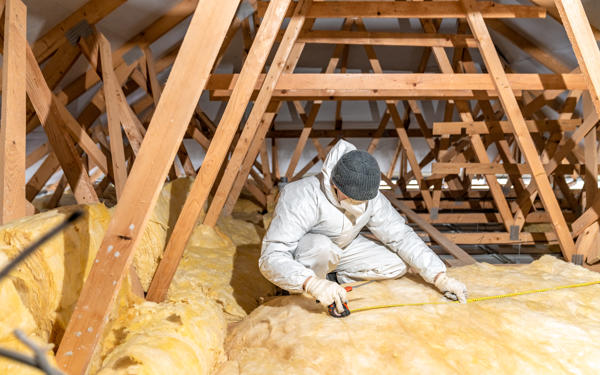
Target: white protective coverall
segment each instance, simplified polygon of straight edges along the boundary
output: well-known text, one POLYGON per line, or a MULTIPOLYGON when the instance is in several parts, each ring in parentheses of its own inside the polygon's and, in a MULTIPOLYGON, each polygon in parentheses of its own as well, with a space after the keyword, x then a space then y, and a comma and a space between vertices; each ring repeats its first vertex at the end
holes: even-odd
POLYGON ((366 210, 356 219, 342 209, 330 181, 332 170, 342 155, 356 149, 354 145, 341 140, 329 152, 319 175, 308 177, 288 184, 282 189, 271 224, 263 240, 259 266, 263 275, 274 284, 292 293, 302 293, 305 280, 312 275, 324 279, 327 273, 335 271, 339 282, 343 283, 362 280, 377 280, 398 278, 408 271, 405 262, 417 270, 424 280, 432 284, 436 275, 447 270, 440 259, 405 222, 401 215, 394 209, 389 201, 379 192, 374 199, 367 201, 366 210), (358 233, 366 226, 382 243, 367 239, 358 233))

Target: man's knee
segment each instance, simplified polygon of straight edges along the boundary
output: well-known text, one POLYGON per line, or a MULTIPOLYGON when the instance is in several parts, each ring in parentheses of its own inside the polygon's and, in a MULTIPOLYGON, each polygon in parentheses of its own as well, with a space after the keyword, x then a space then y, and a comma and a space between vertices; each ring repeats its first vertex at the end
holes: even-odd
POLYGON ((307 234, 300 239, 297 249, 294 253, 294 259, 308 268, 314 271, 317 276, 324 278, 327 273, 334 270, 339 262, 341 254, 341 250, 327 236, 318 234, 307 234))

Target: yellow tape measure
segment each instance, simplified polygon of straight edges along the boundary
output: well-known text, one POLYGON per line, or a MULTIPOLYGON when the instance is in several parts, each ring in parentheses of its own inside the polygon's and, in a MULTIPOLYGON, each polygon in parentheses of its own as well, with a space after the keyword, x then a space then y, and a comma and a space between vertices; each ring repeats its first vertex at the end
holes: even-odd
MULTIPOLYGON (((595 285, 600 284, 600 281, 595 281, 591 282, 588 282, 555 287, 533 290, 511 293, 500 295, 471 298, 467 299, 467 303, 478 302, 488 300, 505 298, 551 291, 595 285)), ((436 302, 408 303, 400 304, 381 305, 358 308, 349 310, 351 313, 379 309, 397 307, 413 306, 434 305, 457 303, 459 301, 438 301, 436 302)))

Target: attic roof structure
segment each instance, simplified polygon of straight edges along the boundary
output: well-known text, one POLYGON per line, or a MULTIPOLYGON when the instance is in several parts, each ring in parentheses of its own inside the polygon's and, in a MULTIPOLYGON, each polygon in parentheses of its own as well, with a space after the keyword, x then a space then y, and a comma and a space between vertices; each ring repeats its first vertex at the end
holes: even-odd
POLYGON ((56 353, 57 366, 69 374, 85 374, 125 278, 135 276, 134 256, 165 183, 187 177, 194 179, 178 217, 168 223, 170 232, 148 288, 139 294, 148 301, 163 302, 188 242, 198 223, 214 228, 220 218, 231 215, 241 195, 271 213, 281 185, 318 172, 330 148, 342 138, 375 155, 382 173, 381 191, 449 266, 463 266, 487 259, 502 263, 529 262, 547 253, 597 272, 599 259, 598 124, 600 113, 600 8, 594 0, 362 0, 167 0, 71 0, 67 1, 3 0, 2 103, 0 143, 0 224, 4 224, 62 206, 103 202, 115 207, 56 353))

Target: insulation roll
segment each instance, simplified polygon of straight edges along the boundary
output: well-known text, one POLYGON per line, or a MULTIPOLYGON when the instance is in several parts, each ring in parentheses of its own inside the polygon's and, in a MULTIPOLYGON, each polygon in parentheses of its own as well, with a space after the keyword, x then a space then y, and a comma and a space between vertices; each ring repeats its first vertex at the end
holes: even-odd
MULTIPOLYGON (((332 318, 314 300, 304 295, 280 297, 262 305, 232 329, 225 344, 229 361, 222 365, 217 374, 327 374, 331 373, 360 374, 370 373, 391 374, 600 374, 600 340, 600 285, 587 286, 469 303, 465 305, 450 303, 388 308, 357 312, 343 319, 332 318)), ((471 297, 489 296, 600 280, 600 274, 547 256, 529 265, 511 266, 494 266, 482 263, 448 270, 451 275, 467 284, 471 297)), ((414 275, 399 279, 371 283, 348 293, 349 309, 390 304, 426 302, 446 302, 439 292, 414 275)))

